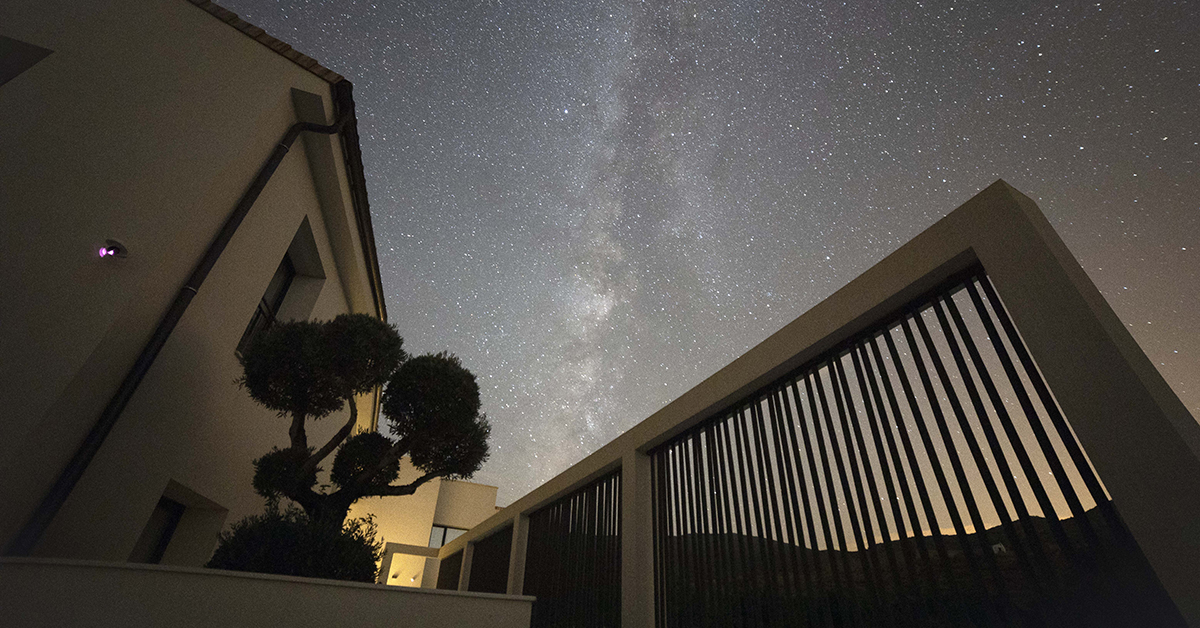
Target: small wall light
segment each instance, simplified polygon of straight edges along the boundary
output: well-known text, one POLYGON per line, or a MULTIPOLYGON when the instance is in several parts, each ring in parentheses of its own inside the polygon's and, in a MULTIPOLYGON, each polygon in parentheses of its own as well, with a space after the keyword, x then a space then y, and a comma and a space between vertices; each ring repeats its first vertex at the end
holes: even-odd
POLYGON ((127 248, 121 242, 112 239, 108 239, 103 246, 99 248, 98 253, 99 257, 103 258, 108 257, 126 258, 128 254, 127 248))

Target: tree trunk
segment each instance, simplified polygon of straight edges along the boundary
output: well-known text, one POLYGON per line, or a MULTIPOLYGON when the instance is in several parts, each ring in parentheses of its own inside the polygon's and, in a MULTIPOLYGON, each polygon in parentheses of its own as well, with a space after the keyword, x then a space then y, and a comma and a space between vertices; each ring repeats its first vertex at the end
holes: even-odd
POLYGON ((357 498, 341 491, 330 494, 314 494, 315 499, 304 500, 309 503, 300 503, 302 507, 314 525, 325 526, 337 529, 341 528, 347 516, 350 507, 357 498))

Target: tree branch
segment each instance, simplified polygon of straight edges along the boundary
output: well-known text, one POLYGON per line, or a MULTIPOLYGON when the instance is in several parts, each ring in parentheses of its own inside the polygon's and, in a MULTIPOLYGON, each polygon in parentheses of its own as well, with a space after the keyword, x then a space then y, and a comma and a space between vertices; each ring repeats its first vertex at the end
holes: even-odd
POLYGON ((299 477, 304 477, 315 470, 318 464, 332 452, 349 436, 357 422, 357 406, 353 397, 346 398, 350 408, 350 417, 347 423, 333 435, 325 445, 306 460, 300 471, 299 477))
POLYGON ((394 485, 390 485, 382 487, 369 487, 362 490, 360 494, 364 497, 369 496, 411 495, 422 485, 430 480, 442 475, 438 473, 428 473, 409 484, 400 486, 394 485))
POLYGON ((351 482, 351 486, 357 491, 361 487, 365 486, 372 478, 393 462, 397 461, 408 452, 410 440, 402 438, 396 442, 380 460, 377 464, 361 473, 351 482))
POLYGON ((320 500, 320 494, 307 487, 282 492, 283 496, 300 505, 307 512, 313 512, 317 507, 320 500))

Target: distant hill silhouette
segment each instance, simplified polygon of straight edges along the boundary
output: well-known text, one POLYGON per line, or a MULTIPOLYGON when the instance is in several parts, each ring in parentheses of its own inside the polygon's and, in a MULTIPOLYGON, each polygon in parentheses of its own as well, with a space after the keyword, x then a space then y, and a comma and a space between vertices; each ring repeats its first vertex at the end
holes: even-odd
POLYGON ((694 534, 668 538, 663 545, 665 573, 659 584, 669 624, 685 626, 765 625, 1062 626, 1185 626, 1182 619, 1121 523, 1113 529, 1099 507, 1085 513, 1085 521, 1062 519, 1060 536, 1051 521, 1038 516, 1014 523, 1015 538, 1002 526, 966 535, 941 535, 942 554, 933 535, 876 543, 864 551, 819 550, 757 537, 732 534, 694 534))

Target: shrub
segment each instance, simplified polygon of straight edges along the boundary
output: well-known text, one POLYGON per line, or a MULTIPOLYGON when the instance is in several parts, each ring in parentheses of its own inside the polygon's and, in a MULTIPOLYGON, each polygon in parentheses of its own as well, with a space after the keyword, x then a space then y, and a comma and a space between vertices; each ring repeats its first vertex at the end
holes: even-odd
POLYGON ((366 582, 374 582, 377 574, 376 564, 382 556, 382 543, 376 540, 376 525, 371 517, 347 520, 340 527, 314 524, 302 510, 291 506, 285 510, 270 508, 263 514, 246 517, 221 534, 219 546, 206 567, 273 574, 366 582))

